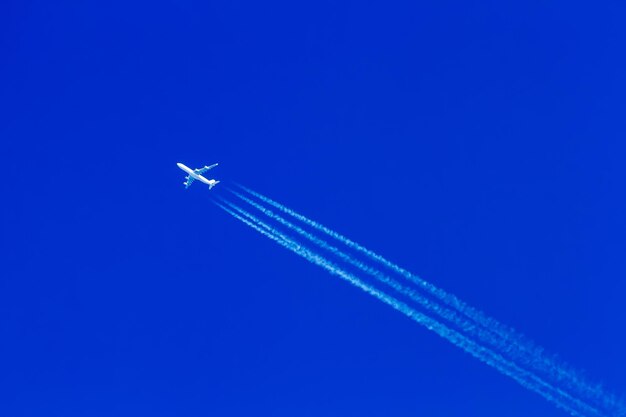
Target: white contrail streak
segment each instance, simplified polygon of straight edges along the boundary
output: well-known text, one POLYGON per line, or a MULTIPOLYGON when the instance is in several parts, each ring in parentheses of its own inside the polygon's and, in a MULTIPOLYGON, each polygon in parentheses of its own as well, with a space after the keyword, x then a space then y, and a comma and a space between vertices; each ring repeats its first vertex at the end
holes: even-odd
MULTIPOLYGON (((392 270, 416 285, 439 300, 475 322, 484 329, 484 331, 459 318, 454 313, 435 304, 430 305, 439 308, 438 314, 453 322, 464 330, 479 337, 484 341, 490 343, 515 360, 544 374, 570 389, 609 410, 615 410, 616 415, 626 415, 626 408, 620 400, 604 391, 601 386, 589 383, 574 370, 565 364, 559 363, 553 358, 548 356, 542 348, 538 347, 512 329, 485 315, 452 295, 420 278, 361 245, 273 200, 242 185, 236 184, 245 192, 337 240, 345 245, 392 270)), ((342 256, 322 244, 314 238, 313 242, 341 257, 342 256)), ((233 190, 228 190, 250 204, 250 200, 233 190)), ((280 221, 274 213, 271 217, 288 227, 290 226, 280 221)), ((293 228, 291 229, 310 239, 307 235, 293 228)), ((255 202, 255 208, 262 210, 255 202)))
MULTIPOLYGON (((492 332, 489 328, 469 322, 458 315, 453 311, 431 301, 412 289, 405 286, 385 275, 376 269, 370 267, 335 247, 309 233, 259 204, 237 192, 227 188, 233 194, 248 204, 260 211, 268 217, 276 221, 291 230, 308 239, 319 246, 381 281, 400 293, 409 297, 431 311, 439 315, 473 336, 478 337, 484 342, 490 344, 504 352, 519 359, 518 346, 505 339, 497 332, 492 332)), ((526 366, 537 360, 536 356, 524 361, 526 366)))
POLYGON ((231 193, 272 219, 307 239, 336 256, 375 278, 416 302, 428 310, 437 314, 470 335, 480 339, 483 343, 487 343, 511 356, 520 356, 515 354, 516 346, 508 342, 496 333, 489 331, 489 329, 473 323, 461 317, 457 313, 430 300, 414 290, 405 286, 375 269, 352 257, 339 249, 288 221, 257 203, 235 191, 228 189, 231 193))
POLYGON ((338 276, 401 312, 413 320, 433 331, 442 337, 504 374, 510 377, 528 389, 536 392, 576 417, 595 416, 603 416, 599 411, 544 381, 539 377, 521 368, 514 363, 505 359, 500 355, 480 345, 458 332, 408 306, 408 305, 365 283, 356 276, 340 268, 331 262, 285 235, 229 201, 221 200, 224 204, 213 202, 232 216, 275 242, 301 256, 310 262, 323 268, 332 274, 338 276))
POLYGON ((502 344, 500 340, 494 339, 493 334, 478 326, 465 320, 457 315, 454 311, 441 306, 437 303, 432 301, 410 288, 406 287, 397 281, 387 276, 376 269, 370 267, 358 260, 353 258, 349 255, 290 222, 285 219, 237 192, 229 189, 229 191, 242 200, 263 213, 268 217, 276 221, 284 226, 309 240, 315 244, 380 281, 402 294, 410 298, 425 308, 437 314, 451 323, 457 326, 467 333, 480 338, 485 342, 492 344, 496 347, 506 351, 508 346, 502 344))

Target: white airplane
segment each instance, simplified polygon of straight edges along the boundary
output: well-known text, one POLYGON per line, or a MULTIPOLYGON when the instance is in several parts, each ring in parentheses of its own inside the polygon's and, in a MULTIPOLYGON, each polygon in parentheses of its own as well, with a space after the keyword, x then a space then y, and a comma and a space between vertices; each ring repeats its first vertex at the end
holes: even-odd
POLYGON ((202 174, 218 165, 218 163, 198 169, 191 169, 181 163, 177 163, 177 166, 188 174, 184 183, 186 189, 190 187, 194 180, 198 180, 208 185, 210 190, 211 189, 220 182, 214 179, 210 179, 205 178, 202 174))

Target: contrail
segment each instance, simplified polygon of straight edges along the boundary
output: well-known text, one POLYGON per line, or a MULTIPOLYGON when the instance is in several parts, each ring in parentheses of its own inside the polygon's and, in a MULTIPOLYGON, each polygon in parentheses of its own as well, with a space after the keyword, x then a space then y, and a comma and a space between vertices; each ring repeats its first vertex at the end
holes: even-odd
MULTIPOLYGON (((437 313, 452 321, 464 330, 479 336, 485 341, 493 344, 514 359, 550 377, 593 402, 608 410, 614 410, 615 415, 626 416, 626 406, 614 396, 605 392, 600 385, 591 384, 570 367, 561 363, 514 330, 485 315, 481 312, 461 301, 457 297, 442 290, 361 245, 273 200, 240 184, 235 184, 241 189, 260 200, 301 221, 316 230, 320 231, 369 258, 383 265, 416 285, 439 300, 475 322, 487 332, 477 329, 473 329, 471 324, 457 317, 456 323, 453 312, 446 309, 441 309, 437 313), (487 333, 493 333, 495 337, 487 333)), ((250 204, 250 200, 233 190, 228 190, 250 204)), ((272 218, 282 223, 274 213, 272 218)), ((319 242, 313 241, 322 247, 319 242)))
POLYGON ((506 375, 510 377, 528 389, 538 393, 559 407, 578 417, 593 416, 603 416, 598 410, 542 380, 541 378, 523 369, 494 352, 478 344, 464 335, 417 311, 406 304, 365 283, 356 276, 340 268, 336 265, 270 226, 234 204, 222 199, 223 204, 214 201, 214 203, 235 218, 282 246, 303 257, 308 261, 325 269, 332 274, 338 276, 401 312, 418 323, 426 327, 457 346, 506 375))
POLYGON ((511 347, 502 344, 500 340, 494 339, 494 335, 482 328, 461 318, 453 311, 441 306, 437 303, 432 301, 410 288, 404 286, 397 281, 387 276, 376 269, 372 268, 319 238, 290 222, 285 219, 237 192, 228 188, 231 193, 269 217, 291 230, 302 236, 346 262, 354 266, 416 302, 428 310, 432 311, 469 334, 476 336, 502 350, 505 351, 511 347))
POLYGON ((308 239, 317 245, 372 276, 431 311, 442 317, 472 336, 476 337, 509 355, 516 360, 520 360, 527 366, 534 367, 541 372, 545 372, 545 360, 536 352, 529 352, 517 343, 512 343, 497 332, 492 331, 487 327, 471 323, 461 317, 451 310, 441 306, 437 303, 431 301, 412 289, 406 287, 375 269, 368 266, 321 239, 288 221, 259 204, 235 191, 227 187, 227 190, 262 213, 300 235, 308 239))
POLYGON ((351 248, 365 255, 372 260, 376 261, 407 279, 456 309, 486 327, 496 330, 508 339, 513 337, 523 339, 523 336, 519 335, 512 329, 505 326, 465 303, 452 294, 450 294, 413 274, 374 252, 323 225, 312 220, 271 199, 240 184, 235 183, 238 187, 262 201, 272 206, 297 219, 315 229, 321 231, 351 248))

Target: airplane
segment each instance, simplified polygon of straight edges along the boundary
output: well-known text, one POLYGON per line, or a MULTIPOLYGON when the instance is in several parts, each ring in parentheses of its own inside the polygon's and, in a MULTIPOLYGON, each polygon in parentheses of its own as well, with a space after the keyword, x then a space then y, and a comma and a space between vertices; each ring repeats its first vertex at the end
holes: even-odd
POLYGON ((198 169, 191 169, 181 163, 177 163, 177 166, 182 170, 188 174, 184 183, 186 189, 190 187, 194 180, 198 180, 208 185, 210 190, 211 189, 220 182, 214 179, 210 179, 205 178, 202 174, 218 165, 218 163, 198 169))

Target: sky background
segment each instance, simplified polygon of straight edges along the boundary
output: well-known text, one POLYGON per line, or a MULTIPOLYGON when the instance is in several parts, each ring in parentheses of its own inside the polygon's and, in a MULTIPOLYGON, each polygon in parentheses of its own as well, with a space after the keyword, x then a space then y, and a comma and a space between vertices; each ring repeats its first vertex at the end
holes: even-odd
MULTIPOLYGON (((213 206, 207 187, 197 183, 186 192, 176 161, 195 167, 219 161, 214 177, 247 185, 343 233, 516 329, 617 394, 626 394, 626 219, 626 80, 626 8, 622 2, 520 1, 361 2, 288 2, 198 1, 140 2, 7 1, 0 6, 0 149, 3 197, 0 206, 0 415, 7 416, 383 416, 565 416, 551 404, 380 302, 269 241, 213 206)), ((211 193, 226 195, 219 185, 211 193)))

